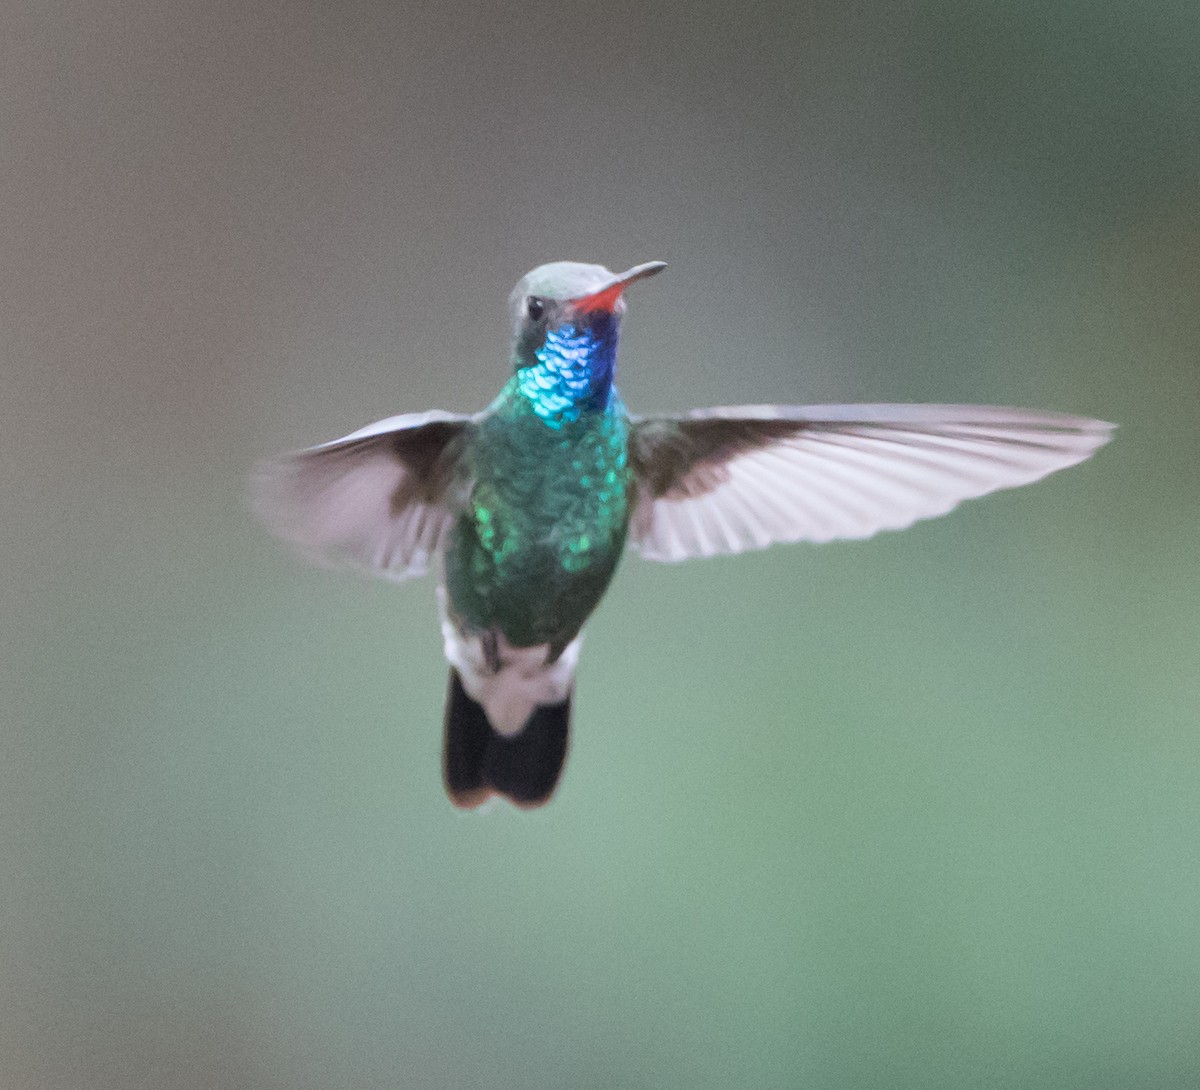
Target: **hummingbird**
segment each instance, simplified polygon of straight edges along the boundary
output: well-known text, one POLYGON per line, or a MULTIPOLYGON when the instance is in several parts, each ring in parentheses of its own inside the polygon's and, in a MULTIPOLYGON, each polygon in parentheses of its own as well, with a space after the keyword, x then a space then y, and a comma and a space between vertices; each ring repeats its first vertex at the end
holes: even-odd
POLYGON ((564 261, 539 266, 520 279, 511 296, 511 374, 493 403, 476 415, 434 411, 389 417, 346 436, 263 464, 254 479, 251 499, 268 528, 311 559, 401 581, 435 568, 444 654, 450 665, 442 756, 445 787, 453 804, 469 810, 497 795, 524 809, 546 804, 558 784, 568 748, 572 699, 584 625, 601 600, 628 546, 648 560, 666 562, 759 549, 778 542, 860 539, 948 512, 962 500, 1029 483, 1086 459, 1109 439, 1113 425, 1075 415, 991 406, 922 404, 756 405, 700 409, 681 415, 631 416, 615 388, 619 332, 629 286, 664 270, 664 261, 645 262, 616 275, 601 265, 564 261))

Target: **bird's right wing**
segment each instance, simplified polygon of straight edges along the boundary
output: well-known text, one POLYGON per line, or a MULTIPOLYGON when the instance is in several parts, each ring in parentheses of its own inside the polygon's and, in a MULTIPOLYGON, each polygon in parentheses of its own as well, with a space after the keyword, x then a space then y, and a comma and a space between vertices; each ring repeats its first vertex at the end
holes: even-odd
POLYGON ((809 406, 748 406, 699 410, 683 416, 634 420, 630 458, 639 494, 630 529, 630 541, 647 559, 667 561, 761 548, 774 542, 813 541, 865 537, 948 512, 962 500, 1029 483, 1085 459, 1109 439, 1113 425, 1092 419, 1034 410, 954 405, 865 404, 809 406))
POLYGON ((251 503, 269 529, 310 559, 329 564, 354 566, 395 581, 425 573, 452 516, 446 502, 455 484, 455 467, 463 439, 472 426, 472 417, 436 411, 390 417, 334 441, 261 464, 251 483, 251 503))

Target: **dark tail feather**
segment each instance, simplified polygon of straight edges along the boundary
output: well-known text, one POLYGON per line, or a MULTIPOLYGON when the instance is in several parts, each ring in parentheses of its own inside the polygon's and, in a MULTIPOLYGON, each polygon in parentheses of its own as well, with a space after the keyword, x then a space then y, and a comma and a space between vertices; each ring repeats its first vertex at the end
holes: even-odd
POLYGON ((475 808, 496 792, 523 808, 537 807, 548 801, 559 780, 568 747, 571 696, 559 704, 537 706, 519 734, 506 738, 493 730, 482 707, 466 693, 456 670, 451 668, 445 720, 444 773, 447 792, 456 806, 475 808))
POLYGON ((451 668, 446 707, 443 767, 446 790, 455 805, 466 808, 475 808, 493 794, 484 775, 490 738, 493 733, 483 708, 466 694, 457 671, 451 668))

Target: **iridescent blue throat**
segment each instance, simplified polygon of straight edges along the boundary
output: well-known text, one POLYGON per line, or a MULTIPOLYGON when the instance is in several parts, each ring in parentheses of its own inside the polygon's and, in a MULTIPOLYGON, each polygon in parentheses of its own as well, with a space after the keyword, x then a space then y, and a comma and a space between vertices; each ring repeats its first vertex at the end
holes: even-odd
POLYGON ((581 328, 569 323, 547 331, 544 343, 533 353, 537 363, 517 368, 517 388, 529 401, 535 413, 553 427, 574 421, 587 412, 603 411, 609 404, 615 370, 617 343, 617 322, 613 316, 603 313, 581 328))

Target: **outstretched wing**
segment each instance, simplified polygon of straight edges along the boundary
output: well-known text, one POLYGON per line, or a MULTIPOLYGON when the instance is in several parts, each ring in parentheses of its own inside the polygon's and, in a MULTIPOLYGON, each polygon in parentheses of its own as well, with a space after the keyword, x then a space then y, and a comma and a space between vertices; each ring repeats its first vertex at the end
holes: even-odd
POLYGON ((1086 418, 1032 410, 979 406, 862 404, 817 406, 745 406, 700 410, 684 416, 635 420, 631 441, 631 462, 639 493, 631 527, 631 542, 648 559, 667 561, 761 548, 775 542, 864 538, 884 529, 901 529, 920 519, 944 514, 965 499, 1028 483, 1083 460, 1109 440, 1113 425, 1086 418))
POLYGON ((324 563, 355 566, 394 580, 424 574, 452 515, 446 504, 454 487, 457 456, 472 417, 436 411, 390 417, 340 439, 261 464, 252 481, 252 504, 270 530, 311 559, 324 563))

